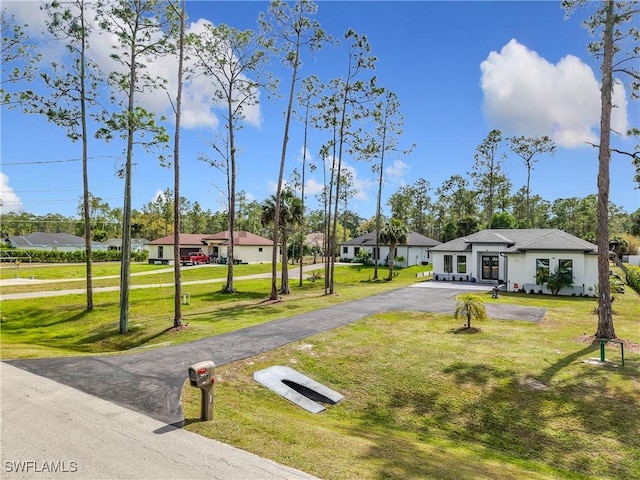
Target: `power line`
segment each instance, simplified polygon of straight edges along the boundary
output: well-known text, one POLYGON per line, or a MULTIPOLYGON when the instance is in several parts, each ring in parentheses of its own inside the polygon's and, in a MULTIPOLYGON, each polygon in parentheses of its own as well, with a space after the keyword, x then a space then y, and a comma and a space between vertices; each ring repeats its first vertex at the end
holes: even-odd
MULTIPOLYGON (((76 158, 78 159, 55 160, 43 161, 21 162, 14 162, 4 163, 1 165, 6 166, 29 165, 42 164, 66 163, 82 161, 82 158, 76 158)), ((104 158, 113 158, 113 156, 107 155, 103 155, 99 156, 86 157, 89 159, 104 158)))
POLYGON ((9 193, 43 193, 62 192, 72 192, 76 190, 72 190, 66 189, 68 190, 4 190, 0 190, 0 194, 9 193))

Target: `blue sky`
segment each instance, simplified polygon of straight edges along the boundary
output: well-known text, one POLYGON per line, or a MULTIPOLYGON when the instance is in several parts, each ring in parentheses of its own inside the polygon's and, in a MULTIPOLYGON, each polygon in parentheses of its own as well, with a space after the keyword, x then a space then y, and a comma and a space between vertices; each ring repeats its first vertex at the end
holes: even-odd
MULTIPOLYGON (((597 150, 585 143, 598 141, 600 67, 585 49, 591 37, 580 25, 584 12, 567 20, 559 2, 408 2, 320 1, 317 18, 326 32, 340 39, 349 27, 369 38, 373 55, 378 57, 375 73, 379 85, 397 93, 405 119, 402 145, 417 145, 410 155, 387 158, 383 202, 403 184, 411 184, 421 176, 429 181, 434 190, 453 174, 466 175, 472 168, 474 151, 491 129, 501 129, 504 135, 550 135, 559 146, 554 157, 541 156, 531 175, 531 191, 549 201, 573 196, 582 197, 596 192, 597 150)), ((1 122, 2 212, 23 210, 35 214, 57 213, 74 217, 82 191, 80 143, 70 143, 62 130, 41 117, 3 108, 1 122)), ((181 195, 211 211, 224 210, 224 175, 198 159, 221 129, 215 107, 208 103, 206 92, 194 86, 188 90, 181 153, 181 195)), ((238 187, 259 203, 275 191, 282 139, 284 100, 270 101, 262 94, 259 109, 252 112, 251 121, 239 132, 238 187)), ((90 191, 114 207, 122 207, 123 182, 114 175, 122 159, 125 144, 117 139, 109 143, 92 139, 90 145, 90 191)), ((257 13, 266 10, 267 2, 188 1, 190 22, 225 23, 237 28, 256 28, 257 13)), ((156 157, 138 149, 134 159, 133 207, 138 209, 155 198, 157 192, 173 187, 173 169, 161 167, 156 157)), ((611 165, 611 200, 630 213, 640 208, 640 191, 634 189, 633 170, 629 157, 614 156, 611 165)), ((348 207, 367 219, 375 212, 376 183, 369 165, 346 156, 342 159, 355 176, 358 193, 348 207)), ((3 1, 2 5, 22 23, 29 23, 28 33, 40 44, 48 59, 61 58, 60 46, 43 35, 38 3, 3 1)), ((316 74, 323 82, 344 75, 346 48, 329 47, 304 60, 303 75, 316 74)), ((637 124, 640 117, 638 103, 630 100, 629 85, 616 91, 614 127, 622 130, 637 124)), ((298 123, 291 130, 285 177, 295 168, 301 169, 302 129, 298 123)), ((506 160, 504 167, 516 190, 526 184, 526 167, 505 146, 506 160)), ((144 100, 149 108, 171 117, 166 92, 144 100)), ((313 131, 307 148, 314 161, 328 136, 326 132, 313 131)), ((313 193, 322 183, 321 172, 307 173, 310 208, 318 208, 313 193)), ((108 58, 108 40, 93 42, 96 59, 108 58)), ((154 64, 155 73, 174 72, 174 60, 168 59, 154 64)), ((632 150, 634 143, 631 139, 615 138, 617 148, 632 150)), ((286 83, 288 72, 273 63, 272 72, 286 83)))

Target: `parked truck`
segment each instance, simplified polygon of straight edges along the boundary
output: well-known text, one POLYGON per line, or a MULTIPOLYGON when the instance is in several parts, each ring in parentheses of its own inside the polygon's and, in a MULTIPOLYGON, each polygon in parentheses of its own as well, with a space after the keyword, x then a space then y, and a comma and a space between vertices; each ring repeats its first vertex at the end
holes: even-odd
POLYGON ((200 250, 199 252, 190 252, 186 255, 180 256, 180 261, 182 265, 196 265, 210 262, 209 256, 200 250))

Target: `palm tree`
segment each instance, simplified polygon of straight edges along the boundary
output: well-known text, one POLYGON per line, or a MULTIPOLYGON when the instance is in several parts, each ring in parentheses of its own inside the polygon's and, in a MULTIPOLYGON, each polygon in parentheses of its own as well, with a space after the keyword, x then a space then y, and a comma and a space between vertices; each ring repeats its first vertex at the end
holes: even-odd
POLYGON ((566 268, 561 267, 557 267, 553 273, 549 274, 546 283, 547 288, 550 290, 553 295, 557 295, 562 288, 567 287, 571 287, 573 283, 573 278, 572 271, 566 268))
POLYGON ((395 252, 397 244, 406 244, 408 233, 408 228, 406 224, 397 218, 392 218, 383 225, 379 234, 379 242, 383 244, 389 244, 389 274, 388 279, 390 282, 393 278, 393 271, 395 256, 395 252))
MULTIPOLYGON (((303 221, 303 211, 301 199, 295 196, 291 190, 287 189, 281 192, 280 201, 280 211, 279 215, 280 233, 282 240, 282 269, 280 293, 285 294, 290 294, 288 274, 288 270, 287 247, 289 235, 295 227, 300 225, 303 221)), ((274 194, 262 203, 262 210, 261 221, 264 226, 271 224, 275 220, 276 206, 276 196, 274 194)))
POLYGON ((475 294, 460 294, 455 297, 456 301, 456 308, 454 315, 456 319, 462 317, 467 320, 466 328, 470 328, 471 320, 485 320, 487 317, 483 299, 479 296, 475 294))

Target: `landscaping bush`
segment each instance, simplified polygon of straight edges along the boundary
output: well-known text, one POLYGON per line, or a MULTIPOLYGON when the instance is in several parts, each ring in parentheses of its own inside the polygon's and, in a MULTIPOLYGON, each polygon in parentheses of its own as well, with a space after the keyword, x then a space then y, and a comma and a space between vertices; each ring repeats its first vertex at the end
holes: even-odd
POLYGON ((626 272, 626 280, 627 284, 631 286, 635 290, 640 293, 640 266, 628 266, 626 272))
POLYGON ((355 257, 355 262, 361 263, 366 266, 368 265, 372 265, 373 264, 372 260, 372 256, 370 252, 361 249, 355 257))

